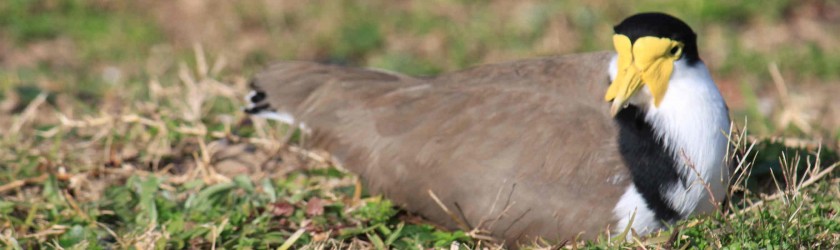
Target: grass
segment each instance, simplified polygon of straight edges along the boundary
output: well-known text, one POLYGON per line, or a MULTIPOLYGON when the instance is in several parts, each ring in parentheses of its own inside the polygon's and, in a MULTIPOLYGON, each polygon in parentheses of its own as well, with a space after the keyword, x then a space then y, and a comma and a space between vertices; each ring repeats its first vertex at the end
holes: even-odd
MULTIPOLYGON (((431 75, 483 63, 609 48, 610 25, 636 11, 663 10, 685 19, 699 32, 701 50, 727 99, 738 127, 746 127, 751 135, 739 135, 745 177, 735 184, 728 213, 688 219, 663 234, 629 243, 602 240, 580 243, 575 247, 593 249, 616 248, 837 248, 840 242, 840 178, 831 168, 836 161, 840 124, 829 122, 838 117, 810 116, 808 112, 822 108, 797 101, 795 90, 813 100, 823 92, 809 91, 808 85, 830 86, 838 81, 840 31, 830 15, 813 9, 840 9, 833 1, 770 1, 766 3, 719 1, 663 3, 659 1, 578 3, 526 1, 516 4, 506 2, 438 1, 434 4, 342 1, 332 5, 247 1, 190 5, 176 1, 153 2, 53 0, 45 1, 12 0, 0 3, 0 141, 0 246, 6 249, 217 248, 273 249, 322 248, 448 248, 454 244, 470 249, 497 248, 498 244, 470 232, 443 230, 397 208, 389 200, 366 194, 353 175, 334 169, 325 154, 297 148, 301 136, 283 125, 248 118, 240 110, 248 76, 272 60, 297 59, 377 67, 417 75, 431 75), (779 119, 790 110, 811 129, 779 119), (791 94, 777 94, 779 86, 790 86, 791 94), (773 78, 774 63, 782 80, 773 78)), ((531 247, 549 247, 541 242, 531 247)))

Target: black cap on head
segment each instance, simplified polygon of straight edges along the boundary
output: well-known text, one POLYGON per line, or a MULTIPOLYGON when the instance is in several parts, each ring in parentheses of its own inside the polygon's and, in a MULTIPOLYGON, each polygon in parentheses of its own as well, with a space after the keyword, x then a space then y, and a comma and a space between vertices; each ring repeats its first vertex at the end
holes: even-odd
POLYGON ((647 36, 667 38, 684 43, 683 55, 684 59, 687 59, 689 63, 693 63, 699 60, 696 42, 696 35, 688 25, 679 19, 667 14, 651 12, 652 13, 642 13, 630 16, 614 27, 614 33, 627 36, 631 42, 635 42, 638 38, 647 36))

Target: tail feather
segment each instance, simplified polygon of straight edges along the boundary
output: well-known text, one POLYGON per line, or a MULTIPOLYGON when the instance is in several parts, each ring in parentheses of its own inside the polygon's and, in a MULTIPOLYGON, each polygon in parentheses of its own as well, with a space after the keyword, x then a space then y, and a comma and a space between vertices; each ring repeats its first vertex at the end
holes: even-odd
POLYGON ((305 106, 318 102, 310 99, 317 98, 329 98, 313 94, 329 83, 347 83, 395 81, 406 77, 393 73, 357 68, 344 67, 328 65, 311 62, 280 62, 255 75, 249 84, 252 90, 245 98, 247 104, 243 111, 249 114, 290 124, 297 122, 301 125, 306 121, 296 120, 301 111, 310 108, 305 106))

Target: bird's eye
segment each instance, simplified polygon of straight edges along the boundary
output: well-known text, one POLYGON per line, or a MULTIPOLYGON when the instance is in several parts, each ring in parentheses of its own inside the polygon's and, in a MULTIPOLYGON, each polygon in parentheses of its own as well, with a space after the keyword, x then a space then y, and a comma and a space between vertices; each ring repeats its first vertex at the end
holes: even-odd
POLYGON ((670 50, 670 54, 673 55, 677 55, 680 51, 680 46, 676 46, 674 47, 670 50))

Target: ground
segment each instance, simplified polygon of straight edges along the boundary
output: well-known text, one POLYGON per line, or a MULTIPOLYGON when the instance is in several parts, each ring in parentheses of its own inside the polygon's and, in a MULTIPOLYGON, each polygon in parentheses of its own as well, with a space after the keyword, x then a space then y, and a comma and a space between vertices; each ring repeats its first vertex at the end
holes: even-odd
MULTIPOLYGON (((640 11, 664 11, 686 20, 699 35, 700 54, 709 67, 730 108, 735 127, 744 133, 736 136, 742 164, 725 213, 688 219, 657 236, 624 243, 605 238, 590 242, 565 242, 567 248, 776 248, 827 249, 840 247, 840 176, 836 170, 840 134, 840 3, 831 0, 707 1, 588 1, 584 3, 533 0, 484 2, 463 0, 407 1, 205 1, 9 0, 0 2, 0 245, 7 249, 218 248, 437 248, 497 249, 499 243, 474 231, 446 231, 403 211, 384 198, 366 194, 354 176, 334 168, 324 153, 297 147, 305 137, 283 125, 248 117, 241 112, 248 77, 274 60, 305 60, 380 68, 415 75, 431 75, 481 64, 533 57, 610 49, 611 26, 627 16, 640 11)), ((564 247, 562 242, 534 242, 533 248, 564 247)))

